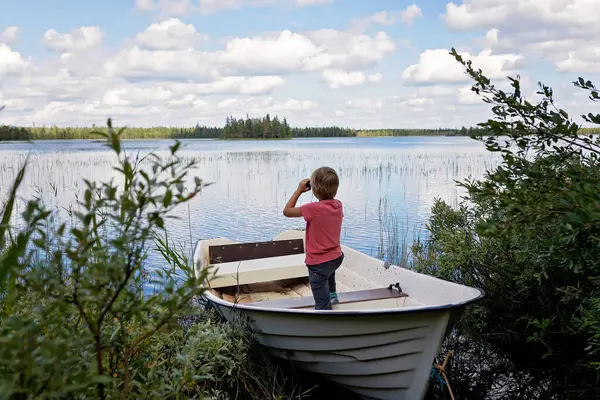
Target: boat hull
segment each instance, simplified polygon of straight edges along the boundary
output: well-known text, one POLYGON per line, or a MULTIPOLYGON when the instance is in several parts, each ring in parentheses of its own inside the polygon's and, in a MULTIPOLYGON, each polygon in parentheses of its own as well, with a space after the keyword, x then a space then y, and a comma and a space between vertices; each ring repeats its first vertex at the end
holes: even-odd
MULTIPOLYGON (((445 337, 468 305, 483 298, 484 293, 477 289, 442 280, 389 264, 342 245, 345 257, 342 266, 335 272, 339 292, 352 291, 387 287, 391 284, 400 283, 402 292, 408 295, 400 306, 377 308, 366 302, 361 305, 329 310, 272 308, 259 304, 234 304, 218 297, 209 290, 203 295, 229 322, 248 327, 258 341, 274 356, 291 362, 302 369, 319 374, 330 380, 346 387, 366 399, 389 400, 415 400, 424 398, 429 384, 432 365, 445 337)), ((204 256, 207 246, 231 242, 227 238, 199 241, 194 252, 194 260, 197 276, 206 264, 204 256)), ((278 235, 275 240, 304 238, 304 232, 287 231, 278 235)))
POLYGON ((300 314, 271 311, 244 309, 211 301, 217 309, 230 323, 240 323, 250 328, 258 342, 274 356, 292 362, 299 368, 319 374, 330 380, 346 387, 364 398, 383 400, 422 399, 427 391, 432 363, 439 350, 451 320, 456 318, 451 314, 461 313, 460 308, 412 312, 356 314, 300 314))

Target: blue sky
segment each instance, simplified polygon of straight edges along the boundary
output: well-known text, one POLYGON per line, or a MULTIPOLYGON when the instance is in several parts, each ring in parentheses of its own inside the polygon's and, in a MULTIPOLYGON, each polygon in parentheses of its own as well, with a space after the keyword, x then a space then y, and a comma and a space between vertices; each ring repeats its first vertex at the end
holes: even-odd
POLYGON ((27 125, 82 125, 101 124, 110 116, 120 125, 221 125, 226 115, 259 115, 268 113, 286 116, 293 125, 340 125, 361 128, 457 127, 478 123, 488 115, 487 107, 469 91, 470 83, 447 51, 453 46, 473 60, 476 66, 503 86, 507 76, 521 75, 526 94, 533 96, 537 80, 554 86, 559 104, 573 113, 593 111, 593 106, 570 85, 577 77, 598 78, 600 70, 600 29, 595 19, 600 11, 600 3, 587 0, 527 0, 402 1, 380 0, 109 0, 101 1, 43 0, 22 0, 4 5, 0 20, 0 103, 6 105, 0 122, 27 125))

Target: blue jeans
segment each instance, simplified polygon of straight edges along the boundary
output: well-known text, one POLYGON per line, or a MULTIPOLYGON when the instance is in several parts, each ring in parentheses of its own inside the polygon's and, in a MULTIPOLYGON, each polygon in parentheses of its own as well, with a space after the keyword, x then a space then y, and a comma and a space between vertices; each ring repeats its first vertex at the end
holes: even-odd
POLYGON ((307 266, 309 274, 309 281, 315 302, 315 310, 332 310, 330 295, 330 293, 336 292, 335 272, 340 266, 344 258, 343 253, 341 256, 333 260, 319 264, 307 266))

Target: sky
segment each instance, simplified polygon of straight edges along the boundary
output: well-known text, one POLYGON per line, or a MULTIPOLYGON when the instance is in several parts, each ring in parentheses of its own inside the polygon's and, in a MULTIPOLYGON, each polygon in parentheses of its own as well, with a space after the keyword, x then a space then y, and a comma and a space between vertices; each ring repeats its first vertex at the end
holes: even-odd
POLYGON ((227 115, 259 117, 267 113, 284 117, 294 126, 340 126, 363 129, 390 128, 451 128, 474 125, 490 117, 490 106, 470 90, 472 82, 449 52, 452 46, 499 87, 508 88, 507 76, 520 77, 524 95, 535 101, 538 81, 553 87, 556 101, 577 122, 580 114, 597 111, 599 105, 587 100, 587 94, 571 84, 580 76, 600 83, 600 0, 465 0, 461 1, 341 0, 7 0, 0 2, 0 107, 0 124, 78 126, 104 125, 110 116, 116 126, 165 126, 222 125, 227 115))

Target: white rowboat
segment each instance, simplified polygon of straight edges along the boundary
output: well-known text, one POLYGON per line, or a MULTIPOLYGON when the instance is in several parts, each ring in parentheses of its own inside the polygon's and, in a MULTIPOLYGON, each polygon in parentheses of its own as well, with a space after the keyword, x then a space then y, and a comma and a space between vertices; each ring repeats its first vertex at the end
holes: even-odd
POLYGON ((337 289, 340 301, 331 311, 314 310, 314 302, 308 282, 308 272, 304 260, 304 231, 285 231, 276 236, 272 242, 238 244, 226 238, 199 240, 194 251, 194 264, 197 276, 204 267, 209 267, 211 272, 205 284, 208 289, 204 295, 229 322, 246 321, 259 341, 273 356, 292 361, 300 368, 320 374, 367 399, 421 400, 427 391, 433 362, 447 333, 468 304, 483 298, 482 291, 397 267, 342 245, 345 260, 336 272, 337 289))

